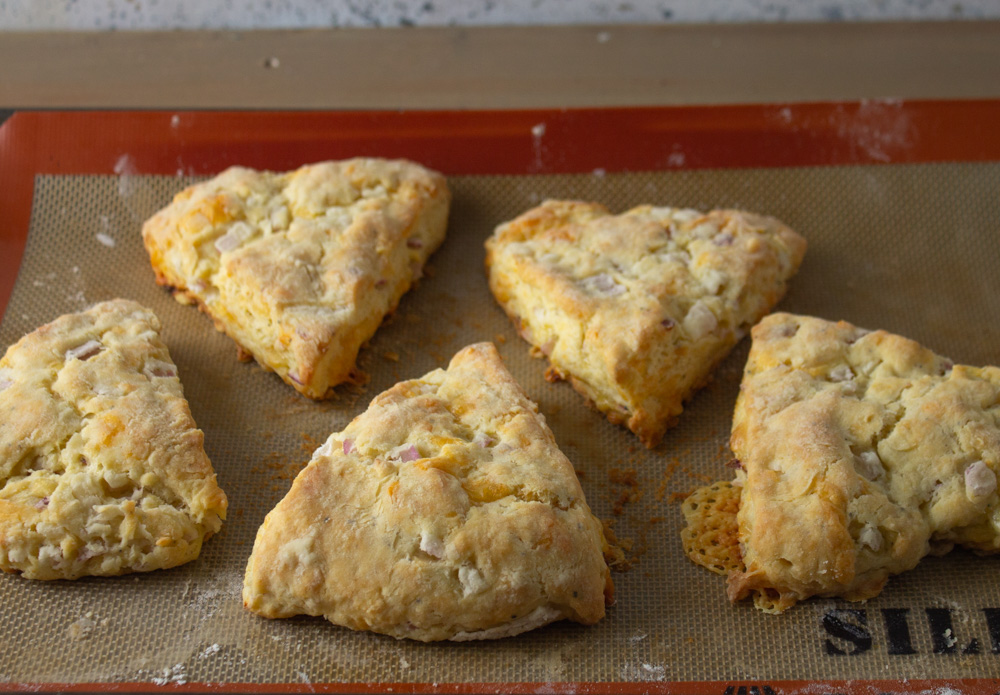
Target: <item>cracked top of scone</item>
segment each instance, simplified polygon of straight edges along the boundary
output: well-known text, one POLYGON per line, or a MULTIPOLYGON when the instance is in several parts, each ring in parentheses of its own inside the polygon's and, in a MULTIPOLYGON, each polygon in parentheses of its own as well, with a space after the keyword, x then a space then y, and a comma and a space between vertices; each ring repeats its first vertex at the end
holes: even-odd
POLYGON ((807 245, 799 235, 773 218, 730 209, 705 213, 678 208, 641 206, 615 216, 599 204, 574 201, 549 201, 498 227, 486 245, 491 290, 524 337, 551 360, 550 377, 566 378, 614 422, 625 424, 649 446, 654 446, 681 412, 683 402, 707 381, 714 366, 725 356, 748 329, 784 295, 787 280, 797 271, 807 245))
POLYGON ((753 343, 734 417, 731 445, 742 466, 737 481, 743 484, 738 518, 740 544, 746 570, 730 574, 730 596, 735 600, 755 591, 777 592, 783 608, 813 594, 863 600, 879 594, 888 576, 913 568, 925 554, 959 544, 985 553, 1000 550, 1000 501, 997 494, 997 474, 1000 469, 1000 368, 955 365, 911 340, 882 331, 867 332, 844 322, 834 323, 811 317, 777 314, 768 317, 752 330, 753 343))
POLYGON ((85 575, 111 575, 171 567, 197 558, 204 539, 219 530, 228 505, 203 448, 203 434, 194 424, 174 365, 158 334, 160 323, 152 312, 131 301, 116 300, 102 303, 82 313, 66 315, 28 335, 9 348, 0 363, 0 569, 37 579, 76 578, 85 575))
POLYGON ((243 350, 306 396, 325 398, 337 384, 356 378, 355 363, 360 346, 372 336, 380 323, 420 275, 425 261, 444 239, 451 194, 442 175, 408 161, 359 158, 304 166, 287 174, 232 167, 214 178, 179 192, 171 203, 144 224, 143 238, 159 283, 173 288, 180 301, 197 303, 243 350))
POLYGON ((572 465, 559 450, 542 417, 504 367, 493 345, 485 343, 468 347, 455 355, 448 368, 399 384, 378 396, 344 431, 331 435, 295 480, 289 493, 268 515, 258 533, 245 578, 243 598, 248 608, 271 619, 299 614, 322 615, 338 625, 424 641, 486 639, 516 634, 564 618, 588 624, 600 621, 611 592, 610 573, 602 555, 605 543, 601 523, 591 514, 572 465))

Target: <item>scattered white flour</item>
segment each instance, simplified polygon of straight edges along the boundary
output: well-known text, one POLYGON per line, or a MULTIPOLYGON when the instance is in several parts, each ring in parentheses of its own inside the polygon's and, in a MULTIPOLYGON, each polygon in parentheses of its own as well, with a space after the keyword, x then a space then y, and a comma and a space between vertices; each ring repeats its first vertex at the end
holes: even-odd
POLYGON ((622 679, 628 681, 664 681, 667 677, 666 668, 661 665, 656 665, 647 663, 643 663, 638 666, 631 664, 626 664, 621 670, 622 679))
POLYGON ((131 174, 135 172, 134 166, 129 155, 126 152, 119 157, 113 169, 115 173, 121 176, 131 174))
POLYGON ((667 160, 667 166, 680 167, 684 165, 686 161, 686 158, 683 152, 674 150, 668 157, 667 160))
POLYGON ((891 161, 893 150, 905 150, 913 145, 913 127, 906 111, 902 109, 902 101, 894 99, 884 99, 870 100, 861 100, 856 112, 852 113, 850 109, 843 107, 836 109, 829 117, 832 124, 841 138, 864 151, 868 156, 877 161, 886 162, 891 161))
POLYGON ((77 290, 75 293, 67 294, 65 298, 68 303, 80 309, 86 308, 91 303, 87 300, 86 296, 82 290, 77 290))
POLYGON ((184 665, 179 663, 170 668, 164 668, 161 676, 151 678, 155 685, 163 686, 171 684, 182 685, 187 684, 187 678, 184 665))
POLYGON ((542 141, 546 131, 546 123, 538 123, 531 128, 531 133, 533 137, 532 145, 533 149, 534 160, 531 168, 536 171, 541 171, 543 168, 543 146, 542 141))
POLYGON ((137 171, 133 162, 129 154, 125 153, 118 158, 113 169, 115 174, 119 176, 118 188, 119 194, 122 198, 128 198, 134 191, 134 182, 133 178, 137 171))
POLYGON ((234 599, 240 598, 242 589, 242 580, 238 576, 233 578, 221 579, 213 584, 205 587, 193 587, 190 597, 189 608, 196 611, 205 619, 211 618, 224 606, 234 599))
POLYGON ((296 673, 299 677, 302 682, 308 686, 311 692, 315 692, 312 682, 307 673, 303 671, 297 671, 296 673))
POLYGON ((645 663, 642 664, 642 669, 657 679, 655 680, 661 680, 665 679, 665 668, 662 666, 657 666, 645 663))
POLYGON ((118 175, 118 192, 121 200, 134 222, 141 223, 145 218, 147 210, 135 204, 134 199, 138 197, 141 192, 149 190, 149 186, 143 183, 135 164, 130 155, 126 153, 119 157, 114 167, 114 173, 118 175))
POLYGON ((103 231, 96 233, 96 239, 102 244, 108 247, 114 247, 116 243, 110 233, 112 230, 112 226, 108 215, 100 215, 99 218, 103 231))
POLYGON ((199 658, 206 658, 215 654, 219 652, 221 647, 218 643, 214 643, 208 647, 201 653, 199 658))

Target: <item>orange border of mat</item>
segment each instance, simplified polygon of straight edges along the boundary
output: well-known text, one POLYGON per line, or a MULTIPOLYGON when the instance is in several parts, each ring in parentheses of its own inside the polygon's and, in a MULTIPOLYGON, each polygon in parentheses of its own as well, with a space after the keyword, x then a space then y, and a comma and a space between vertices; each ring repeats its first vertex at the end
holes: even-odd
POLYGON ((776 695, 790 695, 796 693, 815 695, 919 695, 954 692, 964 695, 996 695, 1000 686, 1000 678, 977 679, 929 679, 900 681, 884 680, 834 680, 816 681, 793 680, 765 682, 722 681, 718 682, 614 682, 598 683, 576 682, 516 683, 491 682, 487 683, 300 683, 278 684, 234 683, 193 683, 159 685, 139 682, 64 684, 0 684, 0 692, 27 690, 34 692, 110 692, 245 693, 282 695, 296 693, 334 693, 346 695, 416 695, 420 694, 449 695, 471 695, 504 693, 512 695, 528 695, 538 693, 550 695, 725 695, 729 693, 764 695, 768 690, 776 695))
MULTIPOLYGON (((280 170, 319 160, 361 155, 411 158, 448 175, 581 173, 686 169, 1000 161, 1000 99, 960 101, 874 101, 791 104, 554 110, 373 112, 167 111, 18 112, 0 128, 0 315, 6 309, 26 245, 35 175, 112 174, 206 175, 235 164, 280 170)), ((524 693, 744 695, 795 693, 906 694, 948 688, 972 695, 993 695, 1000 692, 1000 678, 975 679, 734 682, 480 683, 312 683, 308 684, 194 683, 159 685, 148 683, 0 683, 0 691, 29 691, 328 693, 524 693)))
POLYGON ((263 111, 135 111, 18 112, 0 127, 0 208, 5 223, 0 227, 0 313, 4 312, 17 275, 29 225, 35 174, 113 174, 126 154, 130 174, 212 174, 234 163, 261 168, 290 169, 306 162, 359 155, 408 157, 448 174, 508 174, 750 167, 775 167, 1000 160, 1000 100, 938 101, 865 100, 860 102, 555 110, 279 112, 263 111))

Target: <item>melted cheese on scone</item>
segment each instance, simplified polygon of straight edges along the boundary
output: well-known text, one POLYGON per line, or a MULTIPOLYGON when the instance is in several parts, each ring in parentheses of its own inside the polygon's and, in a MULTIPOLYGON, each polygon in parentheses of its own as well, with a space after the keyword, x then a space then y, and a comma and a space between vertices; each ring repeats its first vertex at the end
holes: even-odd
POLYGON ((564 618, 588 624, 601 620, 611 589, 602 525, 589 511, 572 465, 558 449, 545 421, 504 367, 493 345, 478 343, 456 354, 448 368, 399 384, 380 395, 344 431, 331 435, 296 479, 288 495, 268 515, 258 533, 246 574, 243 594, 246 607, 264 616, 321 615, 338 625, 424 641, 484 639, 513 635, 564 618))
POLYGON ((413 163, 400 160, 354 159, 309 165, 288 173, 270 173, 235 166, 209 181, 185 189, 143 226, 143 237, 158 283, 172 287, 180 302, 196 302, 242 350, 305 395, 319 399, 329 395, 334 386, 357 377, 355 365, 358 351, 421 273, 425 261, 444 239, 450 196, 444 177, 413 163))
POLYGON ((627 425, 648 446, 655 446, 682 411, 682 403, 708 380, 712 369, 753 325, 784 295, 787 281, 800 265, 807 244, 800 236, 773 218, 735 211, 713 211, 705 214, 691 210, 642 206, 614 216, 599 204, 568 201, 549 201, 500 226, 486 244, 490 288, 500 304, 515 322, 522 336, 550 359, 549 378, 566 378, 614 422, 627 425))
POLYGON ((834 323, 810 317, 777 314, 768 317, 752 330, 753 343, 734 416, 731 445, 742 466, 737 482, 743 482, 738 521, 744 570, 730 574, 729 595, 735 601, 753 592, 777 594, 781 609, 812 595, 865 599, 877 595, 890 575, 910 569, 928 552, 946 550, 955 543, 982 552, 1000 551, 1000 500, 996 491, 1000 463, 1000 368, 955 365, 908 339, 882 331, 867 332, 844 322, 834 323))
POLYGON ((203 435, 193 422, 175 367, 158 334, 160 324, 152 312, 131 301, 115 300, 60 318, 19 340, 0 361, 0 569, 37 579, 72 579, 85 575, 110 575, 171 567, 197 558, 204 540, 220 529, 228 505, 203 448, 203 435))

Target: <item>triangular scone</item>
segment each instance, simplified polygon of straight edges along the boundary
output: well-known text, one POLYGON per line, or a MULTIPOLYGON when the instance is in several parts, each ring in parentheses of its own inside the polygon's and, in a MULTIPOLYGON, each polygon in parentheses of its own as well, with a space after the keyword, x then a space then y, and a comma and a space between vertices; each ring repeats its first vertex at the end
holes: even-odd
POLYGON ((378 396, 343 432, 332 434, 295 480, 288 495, 265 517, 247 567, 243 594, 246 607, 266 617, 277 618, 299 614, 320 615, 339 625, 424 641, 488 639, 514 635, 563 618, 591 625, 602 618, 613 588, 605 560, 602 524, 591 514, 572 466, 558 448, 542 417, 504 367, 493 345, 485 343, 469 346, 455 355, 448 368, 399 384, 378 396))
POLYGON ((549 201, 500 226, 486 244, 490 288, 523 337, 550 359, 549 379, 566 378, 613 422, 626 425, 649 447, 655 446, 682 411, 683 402, 708 380, 713 368, 752 326, 784 295, 787 281, 800 265, 807 243, 797 234, 775 219, 744 212, 720 210, 705 214, 691 210, 642 206, 614 216, 599 204, 568 201, 549 201))
POLYGON ((442 175, 404 160, 354 159, 305 166, 289 173, 270 173, 235 166, 207 182, 192 186, 178 193, 171 204, 144 223, 143 239, 159 284, 169 286, 182 303, 197 303, 239 347, 241 358, 252 358, 310 398, 325 398, 337 384, 358 378, 355 365, 359 349, 420 275, 425 261, 444 239, 451 196, 442 175))
POLYGON ((228 505, 203 448, 203 435, 194 423, 173 363, 158 333, 161 324, 152 312, 126 299, 97 304, 85 312, 66 315, 28 335, 9 348, 0 363, 0 569, 36 579, 72 579, 87 575, 111 575, 172 567, 197 558, 204 540, 219 530, 228 505))
POLYGON ((768 317, 752 330, 753 342, 735 412, 730 444, 740 464, 737 481, 743 487, 737 517, 744 570, 729 574, 729 596, 736 601, 754 592, 778 611, 812 595, 864 599, 878 595, 889 576, 910 569, 928 552, 948 550, 955 543, 983 552, 1000 551, 1000 502, 996 488, 1000 465, 1000 368, 957 366, 908 339, 882 331, 867 332, 844 322, 834 323, 810 317, 777 314, 768 317))

